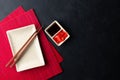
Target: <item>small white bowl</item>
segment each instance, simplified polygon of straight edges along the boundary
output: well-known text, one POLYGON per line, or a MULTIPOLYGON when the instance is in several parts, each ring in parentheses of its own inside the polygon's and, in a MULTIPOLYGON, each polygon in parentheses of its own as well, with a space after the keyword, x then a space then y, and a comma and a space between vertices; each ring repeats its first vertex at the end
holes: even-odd
POLYGON ((45 33, 51 38, 54 43, 58 46, 62 45, 70 36, 66 30, 59 24, 61 23, 57 23, 59 22, 55 20, 45 29, 45 33), (65 39, 58 43, 54 40, 54 37, 58 35, 57 34, 61 33, 61 31, 64 31, 67 36, 66 35, 65 39), (50 30, 50 31, 49 32, 49 30, 50 30))

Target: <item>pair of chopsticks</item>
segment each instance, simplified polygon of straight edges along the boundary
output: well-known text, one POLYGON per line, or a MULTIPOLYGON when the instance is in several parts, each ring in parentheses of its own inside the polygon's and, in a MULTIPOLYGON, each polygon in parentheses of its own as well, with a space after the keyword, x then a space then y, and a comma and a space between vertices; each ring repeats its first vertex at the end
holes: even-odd
POLYGON ((12 68, 20 59, 23 55, 23 53, 27 48, 32 41, 34 40, 37 35, 42 29, 42 27, 40 28, 38 28, 30 37, 20 49, 8 62, 6 65, 7 68, 10 64, 10 68, 12 68))

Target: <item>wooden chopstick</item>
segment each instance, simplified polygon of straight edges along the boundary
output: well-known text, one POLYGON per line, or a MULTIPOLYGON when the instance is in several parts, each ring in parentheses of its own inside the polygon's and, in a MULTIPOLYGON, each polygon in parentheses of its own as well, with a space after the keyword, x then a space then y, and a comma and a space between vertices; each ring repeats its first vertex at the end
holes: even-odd
POLYGON ((10 67, 12 67, 19 61, 23 54, 23 53, 29 45, 35 38, 40 31, 41 31, 42 27, 38 29, 30 36, 30 37, 26 42, 20 49, 9 61, 6 65, 7 68, 10 64, 10 67), (12 64, 12 62, 13 62, 13 63, 12 64))

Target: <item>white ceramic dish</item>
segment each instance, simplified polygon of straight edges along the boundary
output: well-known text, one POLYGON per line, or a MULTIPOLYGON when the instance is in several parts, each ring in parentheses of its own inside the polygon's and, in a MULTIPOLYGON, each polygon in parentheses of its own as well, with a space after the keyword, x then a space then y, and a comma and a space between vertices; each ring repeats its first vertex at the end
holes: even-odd
POLYGON ((66 30, 57 22, 59 21, 54 20, 45 30, 46 34, 53 40, 51 41, 55 41, 53 42, 58 46, 62 45, 70 36, 66 30), (59 43, 57 43, 53 38, 62 30, 67 34, 67 37, 64 37, 66 38, 59 43), (55 29, 51 30, 52 32, 53 30, 53 35, 50 35, 50 32, 47 31, 52 28, 53 28, 55 29), (54 27, 54 25, 55 25, 55 26, 54 27), (57 31, 56 32, 56 30, 57 30, 57 31), (54 32, 55 32, 55 33, 54 34, 54 32))
MULTIPOLYGON (((36 36, 36 38, 34 40, 27 49, 24 53, 24 55, 22 57, 19 61, 18 63, 17 61, 16 68, 17 72, 23 71, 26 70, 37 67, 44 66, 45 64, 41 49, 40 44, 38 38, 38 36, 36 36)), ((8 30, 7 33, 6 31, 7 35, 10 45, 13 55, 15 55, 17 52, 24 44, 28 39, 36 30, 35 25, 33 24, 19 28, 11 30, 8 30)))

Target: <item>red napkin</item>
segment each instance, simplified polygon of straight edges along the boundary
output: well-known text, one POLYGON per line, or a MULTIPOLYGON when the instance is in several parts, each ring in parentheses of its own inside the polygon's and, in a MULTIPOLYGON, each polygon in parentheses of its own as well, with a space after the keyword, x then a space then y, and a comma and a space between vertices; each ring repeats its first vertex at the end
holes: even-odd
POLYGON ((12 56, 12 55, 9 44, 7 39, 6 32, 7 30, 16 28, 31 24, 35 24, 37 28, 38 27, 41 27, 35 15, 33 10, 29 10, 28 12, 24 12, 24 10, 21 6, 19 7, 6 18, 0 23, 0 28, 3 30, 0 30, 1 33, 2 31, 2 34, 0 34, 1 37, 0 38, 1 41, 5 41, 1 43, 0 44, 0 80, 17 80, 15 79, 20 80, 36 80, 40 79, 41 80, 45 80, 50 78, 62 72, 61 68, 59 64, 63 60, 62 57, 61 57, 53 46, 54 45, 50 44, 45 35, 43 31, 40 32, 39 37, 41 45, 43 52, 44 57, 46 62, 46 65, 43 67, 41 67, 25 71, 18 73, 16 72, 15 67, 10 69, 11 68, 5 68, 5 65, 12 56), (23 15, 20 15, 21 14, 23 15), (18 17, 15 17, 16 16, 18 17), (2 78, 4 79, 1 79, 2 78))

